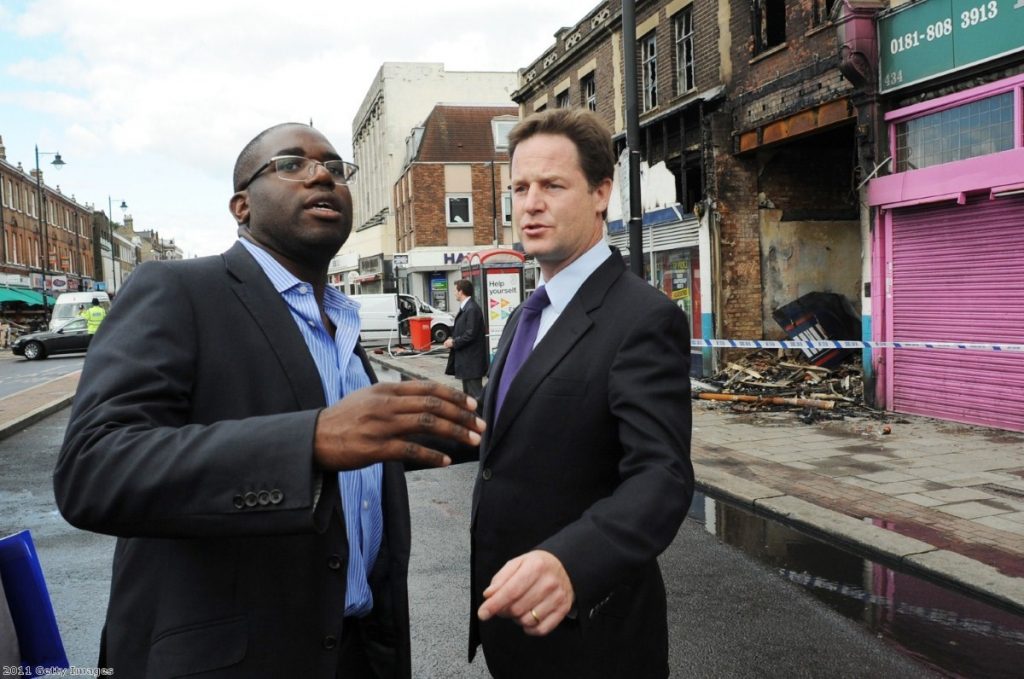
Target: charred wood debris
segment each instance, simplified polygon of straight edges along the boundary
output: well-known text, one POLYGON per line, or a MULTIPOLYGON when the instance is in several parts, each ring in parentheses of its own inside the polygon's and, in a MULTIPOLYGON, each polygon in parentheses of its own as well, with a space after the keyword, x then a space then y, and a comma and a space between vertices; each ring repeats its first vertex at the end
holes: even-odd
POLYGON ((865 405, 863 375, 857 356, 852 356, 832 369, 808 363, 797 350, 758 350, 726 362, 721 370, 710 378, 691 379, 691 391, 694 399, 714 402, 735 412, 792 411, 803 422, 808 424, 825 420, 843 420, 849 417, 885 420, 888 413, 865 405))

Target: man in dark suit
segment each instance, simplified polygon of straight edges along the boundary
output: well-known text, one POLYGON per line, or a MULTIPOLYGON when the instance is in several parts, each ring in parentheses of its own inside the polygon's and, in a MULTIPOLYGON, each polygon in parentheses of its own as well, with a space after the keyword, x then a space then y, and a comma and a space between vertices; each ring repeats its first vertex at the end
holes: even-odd
POLYGON ((671 543, 690 505, 694 481, 690 458, 689 338, 686 315, 662 294, 626 270, 622 257, 603 241, 603 225, 612 184, 615 159, 608 130, 592 112, 578 109, 558 109, 524 119, 509 136, 513 214, 525 251, 538 260, 544 282, 511 318, 498 345, 483 406, 488 427, 480 447, 480 465, 472 503, 472 594, 476 618, 471 621, 470 660, 481 642, 489 669, 497 677, 666 677, 669 673, 665 590, 656 557, 671 543))
POLYGON ((445 372, 462 380, 464 392, 477 399, 482 395, 483 389, 482 377, 487 373, 487 344, 482 313, 473 296, 474 290, 472 282, 466 279, 455 281, 456 297, 460 304, 460 309, 455 318, 452 336, 443 345, 451 350, 445 372))
POLYGON ((236 164, 230 209, 239 225, 240 241, 222 255, 175 262, 145 262, 132 274, 90 347, 54 478, 57 506, 72 525, 117 536, 110 600, 101 642, 100 664, 125 677, 406 677, 410 675, 407 573, 410 544, 409 511, 402 462, 439 467, 450 459, 410 440, 422 433, 473 445, 483 424, 469 411, 476 403, 458 391, 430 383, 377 384, 358 339, 358 305, 326 285, 327 264, 350 234, 352 209, 348 184, 356 167, 344 162, 322 134, 306 125, 286 124, 267 129, 246 146, 236 164))

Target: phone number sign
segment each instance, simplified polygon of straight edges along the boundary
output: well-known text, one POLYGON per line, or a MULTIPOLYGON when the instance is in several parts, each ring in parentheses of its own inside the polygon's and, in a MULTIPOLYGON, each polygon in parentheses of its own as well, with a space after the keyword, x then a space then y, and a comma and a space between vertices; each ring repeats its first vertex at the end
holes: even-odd
POLYGON ((1024 50, 1024 0, 924 0, 879 19, 880 92, 889 92, 943 74, 1024 50))

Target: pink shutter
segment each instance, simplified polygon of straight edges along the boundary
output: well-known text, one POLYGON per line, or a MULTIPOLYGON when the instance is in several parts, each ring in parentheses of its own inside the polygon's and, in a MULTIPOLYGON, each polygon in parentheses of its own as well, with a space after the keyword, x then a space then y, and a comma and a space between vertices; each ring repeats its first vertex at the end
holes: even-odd
MULTIPOLYGON (((889 341, 955 341, 1024 344, 1024 195, 991 200, 986 196, 961 205, 944 205, 893 211, 892 221, 892 309, 889 341)), ((1024 353, 966 350, 893 349, 891 354, 890 402, 892 410, 1024 432, 1024 353)))

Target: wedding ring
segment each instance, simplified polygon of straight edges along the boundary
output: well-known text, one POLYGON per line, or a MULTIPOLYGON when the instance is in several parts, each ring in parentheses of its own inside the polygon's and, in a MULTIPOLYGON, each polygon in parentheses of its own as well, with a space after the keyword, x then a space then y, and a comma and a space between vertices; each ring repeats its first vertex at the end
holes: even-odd
POLYGON ((540 624, 541 620, 534 609, 531 609, 530 612, 537 624, 540 624))

